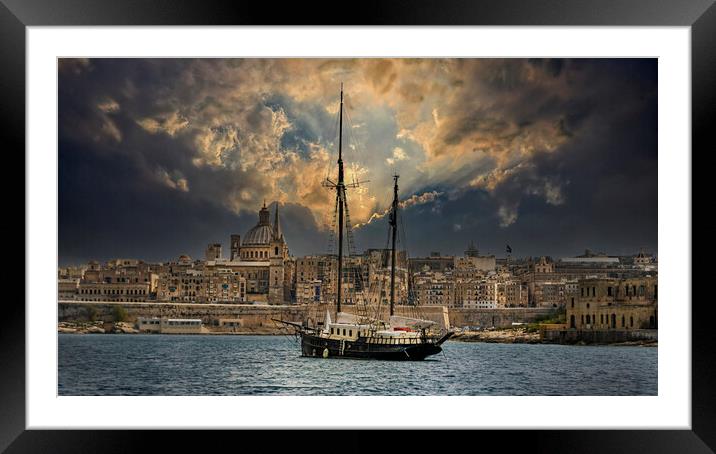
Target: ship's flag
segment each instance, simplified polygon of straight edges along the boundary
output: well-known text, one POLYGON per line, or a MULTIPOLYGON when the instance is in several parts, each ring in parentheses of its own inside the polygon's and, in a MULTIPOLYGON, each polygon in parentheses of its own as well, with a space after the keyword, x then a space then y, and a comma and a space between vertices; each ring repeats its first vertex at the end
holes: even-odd
POLYGON ((512 249, 509 245, 508 243, 506 246, 506 252, 508 253, 512 253, 512 249))

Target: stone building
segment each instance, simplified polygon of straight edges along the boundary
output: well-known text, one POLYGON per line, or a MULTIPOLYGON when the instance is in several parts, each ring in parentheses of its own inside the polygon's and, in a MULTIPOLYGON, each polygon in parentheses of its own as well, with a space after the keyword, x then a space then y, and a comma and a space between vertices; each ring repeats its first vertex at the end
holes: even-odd
POLYGON ((246 279, 239 273, 229 268, 225 268, 219 263, 212 266, 208 264, 204 267, 203 278, 203 301, 209 303, 217 303, 221 302, 232 303, 244 302, 247 300, 246 293, 246 279))
POLYGON ((497 308, 497 280, 490 278, 471 278, 469 279, 458 279, 455 283, 455 301, 456 307, 460 307, 468 309, 493 309, 497 308))
MULTIPOLYGON (((95 261, 89 262, 82 278, 77 281, 76 299, 80 301, 102 301, 141 302, 154 300, 158 282, 157 265, 149 264, 139 260, 129 259, 114 259, 102 265, 95 261)), ((64 283, 62 297, 68 298, 67 287, 64 283)))
POLYGON ((81 279, 62 278, 58 280, 58 297, 59 301, 68 301, 77 300, 79 283, 81 279))
POLYGON ((569 328, 583 330, 611 330, 654 329, 658 326, 658 286, 656 277, 647 276, 639 278, 605 278, 583 279, 579 281, 579 291, 578 296, 567 304, 567 322, 569 328))
POLYGON ((151 290, 151 284, 143 282, 139 283, 115 282, 94 282, 80 281, 77 290, 77 300, 82 301, 107 301, 130 302, 143 302, 153 299, 153 293, 151 290))
POLYGON ((494 255, 486 256, 481 256, 478 250, 472 241, 465 252, 463 257, 455 257, 453 267, 456 271, 461 270, 473 270, 485 272, 494 271, 496 270, 496 259, 494 255))
POLYGON ((293 289, 295 266, 289 255, 288 247, 281 229, 278 204, 276 205, 273 225, 270 221, 270 213, 265 203, 259 212, 259 222, 242 237, 238 234, 230 235, 230 256, 228 260, 222 257, 221 244, 217 243, 210 244, 206 249, 206 261, 193 261, 186 255, 180 256, 179 260, 161 265, 157 299, 164 301, 178 301, 204 303, 217 303, 262 302, 272 304, 281 304, 290 300, 293 289))
POLYGON ((322 291, 321 287, 322 283, 319 279, 308 281, 304 281, 296 284, 296 290, 295 299, 297 304, 310 304, 323 302, 322 291))
POLYGON ((554 282, 552 281, 538 281, 533 283, 533 295, 532 302, 534 307, 563 307, 565 304, 565 283, 561 281, 554 282))
POLYGON ((652 264, 653 262, 653 258, 652 256, 647 254, 642 250, 633 258, 633 263, 638 266, 647 266, 652 264))
POLYGON ((160 274, 157 292, 157 299, 164 302, 166 301, 191 303, 198 302, 202 299, 205 289, 204 285, 203 272, 200 266, 190 268, 181 266, 174 268, 170 266, 160 274))
POLYGON ((273 225, 270 220, 270 213, 265 203, 258 214, 259 218, 258 223, 243 236, 236 234, 230 235, 230 255, 229 260, 217 259, 213 262, 207 261, 209 266, 218 266, 240 276, 245 279, 246 291, 246 297, 247 301, 267 302, 271 304, 282 304, 291 299, 291 292, 293 288, 293 265, 289 256, 289 250, 281 228, 278 203, 276 203, 273 225))
MULTIPOLYGON (((342 284, 342 304, 352 305, 365 301, 376 302, 381 299, 386 302, 390 294, 390 265, 391 255, 389 249, 368 249, 361 255, 343 257, 342 284)), ((324 254, 300 257, 295 260, 295 281, 297 296, 300 288, 315 281, 321 281, 321 301, 334 303, 337 296, 337 255, 324 254)), ((397 305, 407 301, 408 283, 407 259, 405 251, 397 251, 396 256, 395 295, 397 305)))
POLYGON ((66 279, 73 280, 78 279, 76 280, 82 279, 87 268, 86 266, 69 266, 65 267, 58 268, 58 279, 66 279))
POLYGON ((231 234, 230 239, 230 261, 236 261, 240 260, 241 238, 240 234, 231 234))
POLYGON ((309 284, 318 281, 322 283, 322 299, 327 292, 323 287, 331 285, 333 271, 335 264, 335 257, 328 255, 313 255, 309 256, 300 257, 295 260, 295 277, 297 292, 298 294, 298 287, 304 284, 309 284))
POLYGON ((450 308, 455 308, 455 283, 450 272, 444 273, 431 271, 427 265, 421 273, 416 273, 413 277, 413 289, 416 299, 417 306, 442 306, 450 308))
POLYGON ((213 243, 208 245, 205 254, 205 260, 208 261, 220 260, 222 257, 222 245, 219 243, 213 243))
POLYGON ((532 264, 532 269, 535 274, 546 274, 554 272, 554 263, 548 257, 542 256, 537 261, 532 264))
POLYGON ((454 267, 454 256, 441 256, 440 252, 431 252, 429 257, 417 258, 409 258, 409 264, 410 272, 413 274, 421 272, 426 266, 431 271, 443 273, 454 267))
MULTIPOLYGON (((363 252, 361 265, 362 273, 362 282, 365 295, 369 302, 374 303, 382 301, 388 305, 390 296, 390 287, 391 249, 369 249, 363 252)), ((408 303, 408 264, 406 251, 396 251, 395 288, 395 304, 400 305, 408 303)))
POLYGON ((157 291, 157 299, 165 301, 192 303, 239 303, 247 301, 246 290, 246 280, 240 273, 225 267, 215 261, 199 263, 194 267, 180 267, 169 269, 161 274, 157 291))
POLYGON ((528 287, 517 280, 513 279, 509 275, 501 278, 497 284, 497 305, 499 308, 503 308, 528 307, 528 287))

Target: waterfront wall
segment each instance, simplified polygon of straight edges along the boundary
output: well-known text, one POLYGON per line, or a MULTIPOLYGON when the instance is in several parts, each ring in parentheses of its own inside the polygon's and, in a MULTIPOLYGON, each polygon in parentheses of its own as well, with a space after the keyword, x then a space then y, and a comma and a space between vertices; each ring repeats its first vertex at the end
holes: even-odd
POLYGON ((588 343, 602 344, 622 342, 629 342, 658 341, 658 330, 654 329, 616 330, 584 330, 568 329, 566 330, 543 330, 541 333, 541 339, 545 342, 565 344, 577 343, 581 342, 588 343))
POLYGON ((122 307, 126 312, 126 322, 136 322, 137 317, 198 318, 208 325, 219 319, 240 319, 242 326, 253 327, 276 326, 270 319, 275 318, 297 322, 301 322, 306 314, 306 307, 298 306, 229 304, 186 304, 178 303, 88 302, 59 302, 58 307, 58 321, 85 321, 91 318, 98 320, 113 320, 115 307, 122 307))
POLYGON ((450 322, 453 327, 478 326, 485 328, 493 326, 497 328, 504 327, 510 327, 514 323, 528 323, 533 322, 539 317, 547 316, 553 314, 553 309, 549 308, 507 308, 503 309, 450 309, 450 322))
MULTIPOLYGON (((241 327, 249 329, 273 329, 277 324, 270 319, 274 318, 301 323, 306 317, 316 316, 316 309, 307 306, 289 305, 206 304, 107 302, 83 302, 59 302, 58 307, 58 322, 96 320, 113 320, 116 307, 121 306, 126 312, 126 321, 135 322, 138 317, 200 318, 204 324, 209 325, 220 319, 237 319, 241 321, 241 327)), ((526 323, 534 321, 536 317, 548 315, 552 309, 526 308, 492 309, 448 309, 442 306, 421 307, 418 312, 414 307, 397 306, 395 311, 396 315, 412 317, 419 316, 436 322, 442 327, 480 326, 485 327, 509 327, 514 322, 526 323)), ((356 307, 344 306, 344 311, 353 313, 356 307)))

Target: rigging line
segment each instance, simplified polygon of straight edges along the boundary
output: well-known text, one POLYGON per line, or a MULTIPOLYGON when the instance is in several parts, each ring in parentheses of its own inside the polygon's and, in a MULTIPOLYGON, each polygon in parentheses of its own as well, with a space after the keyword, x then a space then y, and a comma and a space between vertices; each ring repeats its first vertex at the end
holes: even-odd
POLYGON ((377 313, 377 318, 382 318, 383 294, 384 289, 385 291, 386 269, 383 263, 387 263, 387 254, 389 249, 391 232, 390 226, 387 232, 386 246, 381 252, 380 272, 381 274, 381 283, 379 291, 377 313))
MULTIPOLYGON (((273 324, 274 324, 274 328, 278 329, 280 333, 281 332, 285 342, 289 343, 291 342, 288 338, 289 334, 288 329, 282 324, 277 323, 275 320, 272 320, 273 324)), ((281 313, 279 318, 283 319, 283 313, 281 313)))
POLYGON ((335 139, 338 135, 339 123, 339 111, 335 115, 335 119, 333 125, 331 137, 334 139, 330 143, 326 144, 328 149, 332 151, 329 152, 328 160, 326 166, 326 179, 328 179, 330 175, 332 169, 333 159, 332 161, 333 152, 335 144, 335 139))
POLYGON ((406 288, 405 299, 403 302, 403 306, 408 306, 408 311, 410 315, 414 316, 415 312, 411 306, 410 301, 410 287, 408 282, 410 277, 409 268, 407 260, 408 255, 407 248, 407 243, 403 220, 403 215, 401 210, 398 210, 396 214, 396 225, 399 226, 398 242, 402 247, 405 254, 404 272, 400 272, 405 282, 406 288))
POLYGON ((358 160, 358 155, 360 155, 359 145, 360 145, 353 133, 353 126, 352 121, 347 109, 343 109, 347 120, 348 132, 348 138, 349 146, 346 148, 351 151, 354 155, 352 160, 351 169, 350 167, 352 181, 354 184, 357 182, 356 175, 357 174, 355 162, 358 160), (352 144, 353 148, 349 145, 352 144))
POLYGON ((331 224, 329 227, 328 240, 327 238, 328 244, 326 248, 329 255, 333 255, 333 249, 336 237, 337 224, 338 208, 338 198, 336 198, 334 205, 334 212, 331 220, 331 224))
POLYGON ((422 310, 417 306, 419 306, 415 296, 415 292, 414 285, 410 285, 411 281, 413 277, 410 268, 410 260, 407 236, 405 228, 405 221, 403 211, 399 211, 399 216, 398 218, 403 239, 403 245, 405 249, 405 258, 406 274, 408 289, 407 297, 411 312, 418 318, 423 318, 424 314, 422 310), (411 305, 411 297, 413 303, 411 305))
MULTIPOLYGON (((323 262, 329 262, 329 272, 328 279, 326 279, 325 264, 322 274, 322 282, 328 281, 328 283, 332 284, 333 278, 331 269, 334 268, 330 265, 333 260, 333 246, 335 242, 335 235, 337 227, 338 197, 336 200, 334 207, 334 213, 332 221, 331 229, 329 233, 329 245, 328 249, 329 251, 323 262)), ((322 292, 325 298, 330 299, 332 295, 328 286, 322 285, 322 292)), ((321 314, 322 317, 325 314, 321 314)))
POLYGON ((383 293, 385 289, 385 285, 386 277, 385 268, 384 264, 386 260, 385 256, 390 240, 390 230, 388 230, 386 242, 386 246, 380 253, 380 262, 379 266, 380 278, 380 285, 378 289, 378 294, 377 317, 375 317, 379 319, 382 317, 383 293))
MULTIPOLYGON (((405 225, 403 211, 398 211, 397 216, 397 222, 400 226, 400 231, 399 240, 402 235, 402 244, 404 249, 405 255, 405 272, 404 276, 406 280, 407 292, 407 300, 406 302, 408 306, 411 306, 411 294, 412 287, 409 283, 411 276, 409 262, 409 256, 408 247, 407 236, 405 232, 405 225)), ((411 312, 414 312, 414 315, 418 313, 411 308, 411 312)))
MULTIPOLYGON (((360 154, 361 153, 367 156, 367 150, 364 145, 363 143, 358 140, 356 135, 353 135, 353 140, 355 141, 356 147, 356 152, 360 154)), ((353 128, 350 129, 354 129, 352 121, 352 116, 350 119, 352 127, 353 128)), ((352 130, 351 131, 352 134, 352 130)))
POLYGON ((366 154, 361 142, 357 140, 357 138, 353 131, 354 125, 352 121, 352 118, 346 109, 346 115, 348 120, 349 128, 349 135, 354 147, 353 151, 357 154, 355 155, 366 154))
MULTIPOLYGON (((344 200, 346 215, 346 221, 347 239, 349 254, 352 257, 357 258, 355 240, 353 234, 348 207, 347 198, 344 200)), ((359 286, 358 295, 363 297, 363 301, 365 300, 364 285, 362 278, 362 274, 353 260, 350 268, 353 274, 353 286, 359 286)), ((356 295, 356 291, 355 288, 352 289, 354 296, 356 295)))
MULTIPOLYGON (((362 154, 364 156, 368 156, 367 149, 363 145, 357 138, 353 131, 354 127, 350 114, 346 108, 344 108, 344 112, 346 116, 348 122, 349 128, 348 127, 349 140, 353 143, 354 147, 353 151, 355 156, 354 163, 359 161, 358 157, 362 154)), ((358 179, 355 163, 352 170, 352 176, 354 184, 358 179)))

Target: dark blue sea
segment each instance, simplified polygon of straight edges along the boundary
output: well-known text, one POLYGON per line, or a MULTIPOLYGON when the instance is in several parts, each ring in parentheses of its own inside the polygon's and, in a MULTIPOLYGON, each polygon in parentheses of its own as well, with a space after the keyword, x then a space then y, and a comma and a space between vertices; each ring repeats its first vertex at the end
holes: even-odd
POLYGON ((420 362, 388 362, 368 360, 301 358, 299 344, 291 337, 275 336, 211 335, 93 335, 59 334, 58 365, 58 391, 59 395, 417 395, 657 395, 657 347, 534 345, 445 342, 444 353, 420 362))

